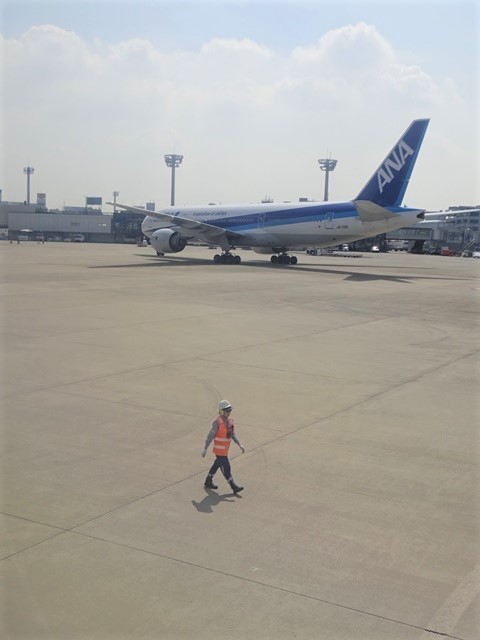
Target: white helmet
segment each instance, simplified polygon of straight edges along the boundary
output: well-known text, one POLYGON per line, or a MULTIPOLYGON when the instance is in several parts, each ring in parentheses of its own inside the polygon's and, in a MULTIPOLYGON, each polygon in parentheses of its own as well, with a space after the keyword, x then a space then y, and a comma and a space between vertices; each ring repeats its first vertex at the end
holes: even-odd
POLYGON ((219 402, 219 411, 227 409, 232 407, 231 403, 228 400, 224 399, 219 402))

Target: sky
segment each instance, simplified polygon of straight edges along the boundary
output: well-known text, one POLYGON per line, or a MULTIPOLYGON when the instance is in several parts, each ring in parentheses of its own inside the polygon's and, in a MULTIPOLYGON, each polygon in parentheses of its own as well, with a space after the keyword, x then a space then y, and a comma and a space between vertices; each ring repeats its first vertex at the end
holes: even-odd
POLYGON ((480 204, 480 7, 478 1, 431 1, 221 0, 206 2, 202 0, 74 0, 48 1, 0 0, 0 186, 5 201, 26 200, 25 166, 35 167, 31 180, 31 199, 34 203, 37 193, 46 193, 48 208, 84 205, 86 196, 101 196, 106 203, 119 190, 118 202, 137 206, 153 200, 158 208, 170 205, 171 174, 164 161, 164 154, 183 154, 183 163, 176 172, 176 205, 257 202, 267 197, 275 201, 323 200, 325 174, 320 171, 318 158, 334 158, 339 162, 330 177, 329 200, 348 200, 355 197, 414 118, 431 119, 404 201, 406 205, 435 210, 480 204))

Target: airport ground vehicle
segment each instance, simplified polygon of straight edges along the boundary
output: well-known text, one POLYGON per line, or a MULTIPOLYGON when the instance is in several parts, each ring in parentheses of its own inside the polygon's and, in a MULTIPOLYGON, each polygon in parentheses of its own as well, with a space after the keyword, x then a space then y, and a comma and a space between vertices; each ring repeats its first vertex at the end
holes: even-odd
POLYGON ((426 242, 423 247, 422 253, 426 254, 433 255, 440 255, 441 251, 441 248, 433 243, 430 243, 426 242))
POLYGON ((408 251, 409 245, 409 241, 407 240, 389 240, 388 243, 388 250, 391 251, 408 251))

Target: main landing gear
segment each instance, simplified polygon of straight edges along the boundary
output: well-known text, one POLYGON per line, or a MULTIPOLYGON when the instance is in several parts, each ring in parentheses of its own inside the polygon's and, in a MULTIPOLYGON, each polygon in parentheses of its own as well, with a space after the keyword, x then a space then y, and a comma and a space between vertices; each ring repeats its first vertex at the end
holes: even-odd
POLYGON ((290 256, 284 252, 277 255, 272 255, 271 258, 271 263, 274 264, 288 264, 293 265, 297 264, 298 261, 296 256, 290 256))
POLYGON ((238 255, 234 255, 229 252, 226 252, 222 254, 216 254, 213 259, 215 264, 241 264, 241 257, 238 255))

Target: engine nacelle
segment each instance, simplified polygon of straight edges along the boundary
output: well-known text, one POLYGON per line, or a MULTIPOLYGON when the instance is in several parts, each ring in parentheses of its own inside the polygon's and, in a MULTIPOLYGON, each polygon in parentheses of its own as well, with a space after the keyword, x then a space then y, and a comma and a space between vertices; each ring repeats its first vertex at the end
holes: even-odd
POLYGON ((187 244, 187 239, 182 236, 179 232, 168 229, 159 229, 153 233, 150 239, 152 247, 159 253, 176 253, 182 251, 187 244))

